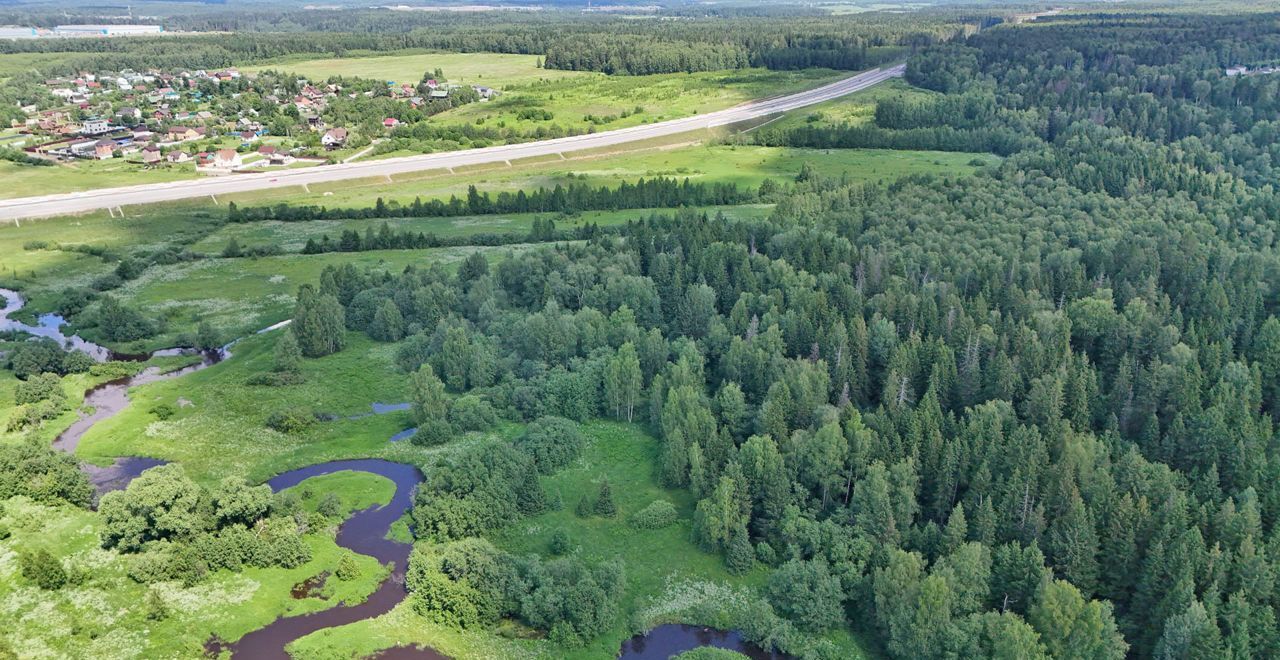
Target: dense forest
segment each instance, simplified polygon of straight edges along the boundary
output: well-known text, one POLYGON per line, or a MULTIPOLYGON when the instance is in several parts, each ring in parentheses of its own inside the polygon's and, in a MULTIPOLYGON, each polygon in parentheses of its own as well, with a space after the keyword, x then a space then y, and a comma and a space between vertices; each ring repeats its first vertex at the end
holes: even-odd
MULTIPOLYGON (((1274 77, 1225 77, 1219 67, 1274 58, 1274 20, 1085 18, 1031 30, 999 29, 921 54, 910 67, 912 81, 950 93, 919 109, 887 104, 876 120, 886 130, 1001 126, 1029 140, 999 167, 971 178, 909 178, 886 187, 852 184, 808 170, 782 193, 769 220, 734 222, 689 212, 637 220, 616 234, 508 256, 495 266, 475 255, 454 274, 431 266, 392 275, 331 268, 308 304, 339 313, 345 326, 399 344, 397 361, 412 378, 419 424, 431 428, 473 428, 494 413, 520 420, 615 418, 644 422, 661 438, 660 476, 699 496, 695 538, 734 568, 760 562, 776 567, 766 589, 774 611, 746 629, 753 638, 802 655, 823 656, 822 645, 800 645, 794 633, 848 625, 872 627, 892 657, 1273 657, 1280 655, 1276 579, 1280 549, 1280 462, 1273 421, 1280 410, 1280 262, 1273 223, 1280 212, 1266 161, 1274 77), (924 71, 940 61, 983 83, 961 90, 924 71)), ((495 550, 476 537, 555 503, 533 476, 570 462, 579 444, 541 431, 537 437, 441 460, 417 498, 416 533, 454 549, 415 557, 413 589, 421 612, 470 625, 513 615, 571 641, 599 629, 586 603, 606 607, 621 575, 618 567, 534 566, 495 550), (529 594, 575 575, 592 586, 553 617, 531 610, 529 594)), ((324 351, 323 329, 314 323, 309 342, 324 351)), ((448 434, 430 433, 415 442, 440 443, 448 434)))

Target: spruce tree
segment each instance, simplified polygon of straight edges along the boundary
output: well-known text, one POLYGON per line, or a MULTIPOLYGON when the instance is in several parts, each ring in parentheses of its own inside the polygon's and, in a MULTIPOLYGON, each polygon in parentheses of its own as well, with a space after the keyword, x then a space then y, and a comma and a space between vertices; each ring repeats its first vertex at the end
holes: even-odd
POLYGON ((594 512, 598 515, 606 517, 614 517, 617 512, 616 505, 613 499, 609 483, 606 480, 601 483, 599 491, 594 507, 594 512))
POLYGON ((755 559, 755 553, 751 545, 745 528, 739 528, 735 533, 726 551, 725 560, 729 572, 737 575, 745 573, 753 567, 755 559))

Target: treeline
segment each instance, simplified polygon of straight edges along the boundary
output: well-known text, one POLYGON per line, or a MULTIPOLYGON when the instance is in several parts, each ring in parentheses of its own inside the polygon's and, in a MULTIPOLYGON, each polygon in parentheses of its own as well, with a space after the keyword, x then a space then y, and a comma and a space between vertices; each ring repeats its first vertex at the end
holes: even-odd
MULTIPOLYGON (((181 14, 165 21, 171 30, 214 31, 222 33, 172 36, 162 38, 13 40, 0 43, 0 53, 55 52, 69 54, 56 64, 41 65, 46 76, 85 70, 215 68, 304 54, 343 56, 352 51, 385 52, 412 48, 461 52, 491 52, 541 55, 546 67, 623 74, 669 73, 743 68, 749 66, 788 69, 815 67, 860 69, 890 61, 908 49, 951 39, 969 26, 997 21, 1001 11, 970 13, 943 9, 915 11, 911 16, 878 13, 825 16, 809 12, 703 12, 696 18, 684 16, 662 21, 635 21, 616 17, 552 11, 478 16, 450 13, 349 10, 329 12, 242 9, 217 15, 181 14)), ((21 24, 64 23, 65 17, 40 14, 10 17, 21 24)))
POLYGON ((1002 127, 960 129, 947 126, 894 130, 871 125, 840 125, 836 126, 808 124, 789 128, 763 127, 752 134, 751 142, 760 145, 826 149, 835 148, 861 148, 971 152, 988 152, 1006 156, 1031 147, 1040 142, 1036 138, 1002 127))
POLYGON ((423 249, 443 247, 478 246, 496 246, 564 240, 587 240, 600 235, 604 230, 594 223, 581 224, 571 229, 557 230, 552 218, 534 218, 530 232, 526 234, 512 233, 484 233, 452 237, 441 237, 433 233, 415 232, 408 230, 394 231, 384 222, 376 234, 370 226, 363 235, 354 230, 344 230, 335 240, 326 234, 319 239, 308 239, 302 250, 301 254, 318 254, 332 252, 352 252, 397 249, 423 249))
POLYGON ((553 188, 541 187, 534 191, 500 192, 495 197, 470 185, 465 199, 452 195, 448 201, 433 199, 425 202, 418 198, 409 204, 388 203, 379 197, 371 208, 337 208, 281 205, 243 208, 232 203, 228 207, 227 221, 238 223, 271 220, 294 222, 329 219, 366 218, 456 217, 472 215, 530 213, 572 213, 584 211, 655 208, 674 208, 686 206, 738 205, 753 202, 757 197, 755 191, 729 183, 695 183, 688 179, 659 177, 651 179, 640 179, 635 183, 622 182, 617 188, 580 183, 558 184, 553 188))

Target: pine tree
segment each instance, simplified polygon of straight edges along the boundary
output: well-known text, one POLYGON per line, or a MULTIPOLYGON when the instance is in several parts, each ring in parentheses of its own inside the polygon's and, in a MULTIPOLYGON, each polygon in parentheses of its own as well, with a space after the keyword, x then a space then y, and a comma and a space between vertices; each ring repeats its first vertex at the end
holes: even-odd
POLYGON ((598 515, 611 518, 615 516, 617 512, 616 505, 612 496, 609 481, 605 480, 601 484, 599 490, 594 506, 594 512, 598 515))
POLYGON ((585 518, 593 515, 595 511, 595 506, 591 499, 587 496, 583 494, 575 508, 575 514, 579 517, 585 518))

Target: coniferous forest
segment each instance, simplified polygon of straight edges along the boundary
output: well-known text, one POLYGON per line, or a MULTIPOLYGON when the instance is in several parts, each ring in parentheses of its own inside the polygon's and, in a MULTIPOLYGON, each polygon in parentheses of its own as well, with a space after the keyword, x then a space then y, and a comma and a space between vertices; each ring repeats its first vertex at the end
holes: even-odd
MULTIPOLYGON (((812 173, 790 186, 767 222, 729 222, 698 214, 655 215, 610 235, 447 273, 414 269, 393 277, 333 270, 322 284, 347 308, 347 327, 375 332, 376 309, 391 300, 407 325, 423 328, 399 349, 402 368, 450 374, 449 386, 476 391, 522 418, 612 416, 645 421, 662 438, 661 476, 699 495, 694 533, 705 548, 733 556, 740 546, 776 568, 770 589, 776 610, 802 630, 855 624, 873 629, 891 657, 1275 657, 1280 651, 1276 618, 1280 483, 1274 419, 1280 410, 1280 332, 1274 172, 1277 77, 1227 77, 1223 67, 1280 58, 1275 20, 1095 16, 1024 30, 992 30, 963 42, 925 49, 908 62, 908 80, 943 93, 922 104, 883 103, 876 112, 876 129, 891 135, 923 130, 1007 133, 1009 159, 977 177, 914 177, 883 188, 812 173)), ((520 500, 496 509, 487 495, 432 482, 414 508, 419 534, 469 537, 540 505, 520 500), (468 524, 442 527, 434 521, 459 514, 468 524)), ((438 466, 441 475, 480 469, 463 462, 438 466)))

